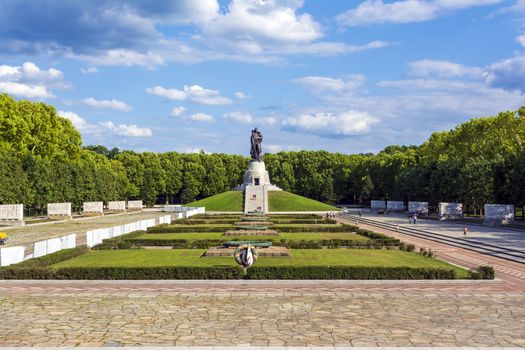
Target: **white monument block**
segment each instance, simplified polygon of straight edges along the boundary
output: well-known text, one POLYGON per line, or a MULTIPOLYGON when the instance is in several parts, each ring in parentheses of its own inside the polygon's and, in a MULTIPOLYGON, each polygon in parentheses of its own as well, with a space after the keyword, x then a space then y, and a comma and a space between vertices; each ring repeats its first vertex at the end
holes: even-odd
POLYGON ((108 210, 113 211, 126 211, 126 202, 124 201, 109 201, 108 204, 108 210))
POLYGON ((127 202, 127 209, 130 210, 142 210, 143 208, 143 201, 141 200, 133 200, 127 202))
POLYGON ((10 205, 0 205, 0 221, 7 221, 16 225, 24 225, 23 204, 12 204, 10 205))
POLYGON ((0 248, 0 266, 7 266, 9 265, 18 263, 23 261, 24 259, 25 247, 23 246, 14 246, 16 247, 0 248))
POLYGON ((408 209, 409 213, 426 214, 430 213, 429 212, 428 206, 428 202, 409 201, 408 205, 408 209))
POLYGON ((485 204, 484 207, 485 214, 484 219, 484 225, 509 224, 515 222, 515 209, 514 205, 487 204, 485 204))
POLYGON ((404 211, 405 209, 404 202, 402 201, 389 201, 391 200, 387 201, 387 210, 390 211, 404 211))
POLYGON ((375 211, 384 210, 386 209, 386 201, 382 200, 371 200, 371 211, 375 211))
POLYGON ((83 205, 83 212, 86 213, 103 213, 103 202, 84 202, 83 205))
POLYGON ((48 203, 47 206, 47 212, 48 216, 65 216, 70 217, 72 216, 71 203, 48 203))
POLYGON ((462 218, 463 216, 463 204, 461 203, 452 203, 440 202, 439 205, 439 215, 441 220, 462 218))

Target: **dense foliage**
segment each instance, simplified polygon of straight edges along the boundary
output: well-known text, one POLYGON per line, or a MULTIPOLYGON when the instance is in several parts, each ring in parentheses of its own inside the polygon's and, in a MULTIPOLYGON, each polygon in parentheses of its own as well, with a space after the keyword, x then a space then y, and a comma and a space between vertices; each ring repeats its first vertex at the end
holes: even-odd
MULTIPOLYGON (((328 203, 366 203, 372 198, 428 201, 433 205, 440 201, 458 201, 464 203, 469 211, 480 210, 485 202, 510 203, 525 207, 525 107, 518 112, 502 112, 498 116, 475 119, 459 125, 453 130, 435 133, 420 146, 389 146, 377 154, 360 154, 352 155, 319 151, 282 152, 265 155, 265 161, 273 183, 287 191, 328 203)), ((30 212, 41 212, 48 202, 72 202, 75 209, 79 209, 83 201, 99 200, 142 199, 149 205, 156 203, 187 203, 226 191, 242 182, 243 174, 249 161, 248 157, 222 154, 138 153, 131 151, 109 150, 102 145, 82 147, 80 135, 68 120, 58 117, 55 109, 47 104, 16 100, 4 94, 0 96, 0 203, 24 203, 30 212)))

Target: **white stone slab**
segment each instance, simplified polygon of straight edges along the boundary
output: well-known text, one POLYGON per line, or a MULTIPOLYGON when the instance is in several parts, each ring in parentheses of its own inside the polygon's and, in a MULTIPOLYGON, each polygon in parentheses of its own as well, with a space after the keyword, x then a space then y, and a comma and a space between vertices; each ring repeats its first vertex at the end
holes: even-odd
POLYGON ((461 203, 454 203, 440 202, 439 205, 439 213, 440 217, 442 220, 447 219, 463 218, 463 204, 461 203))
POLYGON ((7 266, 9 265, 18 263, 23 261, 24 259, 25 247, 23 246, 14 246, 16 247, 0 248, 0 266, 7 266))
POLYGON ((391 200, 387 201, 387 210, 390 211, 404 211, 405 209, 404 202, 402 201, 389 201, 391 200))
POLYGON ((24 217, 23 216, 23 204, 12 204, 8 205, 0 205, 0 220, 6 220, 23 221, 24 217))
POLYGON ((33 255, 35 258, 47 255, 47 241, 38 241, 40 242, 35 242, 34 246, 34 250, 33 255))
POLYGON ((515 220, 515 209, 514 205, 490 204, 485 204, 484 207, 485 216, 484 217, 484 224, 490 225, 501 224, 512 224, 515 220))
POLYGON ((47 254, 51 254, 58 251, 62 249, 62 243, 60 238, 53 238, 47 240, 47 254))
POLYGON ((64 236, 60 238, 61 242, 61 249, 68 249, 75 248, 76 246, 76 234, 69 234, 71 235, 64 236))
POLYGON ((48 203, 47 206, 47 215, 50 216, 72 216, 71 203, 48 203))
POLYGON ((112 201, 108 202, 108 210, 113 211, 125 211, 126 209, 126 202, 124 201, 112 201))
POLYGON ((83 205, 83 212, 92 213, 103 213, 103 202, 84 202, 83 205))
POLYGON ((127 202, 127 208, 130 209, 135 210, 139 209, 142 210, 143 208, 143 201, 141 200, 132 200, 127 202))
POLYGON ((428 206, 428 202, 409 201, 408 206, 408 210, 410 213, 427 214, 428 214, 429 211, 428 206))
POLYGON ((373 211, 382 210, 386 209, 386 202, 383 200, 371 200, 371 210, 373 211))

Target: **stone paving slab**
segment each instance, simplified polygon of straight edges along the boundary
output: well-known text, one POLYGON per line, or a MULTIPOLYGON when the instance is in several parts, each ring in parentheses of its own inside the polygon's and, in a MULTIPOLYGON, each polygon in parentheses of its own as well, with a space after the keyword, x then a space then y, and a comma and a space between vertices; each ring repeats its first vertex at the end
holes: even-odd
MULTIPOLYGON (((463 231, 464 223, 457 223, 448 221, 444 221, 421 219, 417 220, 417 224, 409 224, 407 216, 400 214, 375 214, 362 211, 363 218, 371 219, 391 224, 397 224, 401 227, 412 228, 433 232, 452 237, 463 238, 463 231)), ((495 227, 466 224, 468 228, 467 239, 504 247, 525 251, 525 231, 509 230, 503 228, 495 227)), ((350 214, 357 215, 358 211, 352 210, 350 214)))
POLYGON ((0 317, 2 321, 1 346, 136 346, 223 346, 227 345, 278 346, 460 346, 521 347, 525 345, 525 292, 481 290, 475 285, 464 284, 470 288, 455 292, 452 285, 442 290, 421 289, 407 290, 405 282, 397 289, 358 285, 354 288, 322 286, 274 286, 263 287, 254 285, 247 291, 241 285, 230 288, 173 285, 165 290, 156 284, 142 286, 121 284, 85 286, 82 282, 65 285, 42 282, 37 286, 11 284, 0 289, 0 317))

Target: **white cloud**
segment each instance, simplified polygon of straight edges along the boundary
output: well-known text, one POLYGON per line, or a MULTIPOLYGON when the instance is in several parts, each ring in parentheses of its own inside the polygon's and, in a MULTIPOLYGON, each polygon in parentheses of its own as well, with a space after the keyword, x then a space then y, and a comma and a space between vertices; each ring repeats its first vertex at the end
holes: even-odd
POLYGON ((66 119, 70 120, 73 125, 77 130, 82 131, 89 131, 93 126, 88 124, 85 119, 81 117, 77 114, 71 111, 58 111, 58 115, 66 119))
POLYGON ((186 148, 180 153, 193 154, 198 154, 202 153, 207 154, 211 154, 213 153, 209 152, 202 148, 186 148))
POLYGON ((51 68, 47 70, 41 70, 37 65, 32 62, 26 62, 20 66, 0 65, 0 91, 17 96, 35 99, 54 98, 54 94, 48 89, 53 88, 59 88, 64 89, 70 87, 70 84, 64 80, 63 73, 57 69, 51 68))
POLYGON ((356 74, 354 75, 350 75, 343 78, 335 78, 319 76, 308 76, 296 79, 292 80, 314 94, 331 93, 341 93, 355 90, 364 84, 365 78, 363 75, 356 74))
POLYGON ((339 114, 326 113, 304 114, 297 117, 288 117, 283 123, 283 129, 296 132, 304 132, 321 136, 334 137, 342 137, 360 135, 369 132, 372 126, 378 123, 378 120, 365 112, 351 111, 347 111, 339 114))
POLYGON ((90 74, 97 73, 99 71, 98 68, 92 65, 90 65, 86 68, 81 68, 81 72, 84 74, 90 74))
POLYGON ((516 39, 518 43, 524 47, 525 47, 525 34, 518 36, 516 39))
POLYGON ((397 23, 407 23, 427 21, 431 20, 445 13, 465 9, 470 7, 497 4, 503 0, 405 0, 388 3, 384 3, 383 0, 366 0, 360 4, 357 8, 351 9, 338 15, 336 19, 339 24, 345 26, 356 26, 368 24, 397 23))
POLYGON ((190 120, 200 122, 206 122, 210 123, 215 121, 215 118, 212 116, 208 114, 204 113, 194 113, 196 114, 189 115, 188 118, 190 120))
POLYGON ((115 49, 111 50, 108 50, 101 54, 97 55, 70 54, 66 55, 68 58, 72 58, 91 63, 92 64, 102 66, 142 66, 150 69, 165 64, 164 59, 159 55, 151 52, 141 53, 133 50, 123 49, 115 49))
POLYGON ((247 95, 242 92, 238 91, 234 93, 236 94, 235 95, 237 99, 242 100, 246 99, 247 97, 247 95))
POLYGON ((116 99, 108 100, 97 100, 91 97, 90 97, 83 100, 83 103, 88 106, 99 109, 111 109, 123 111, 128 112, 132 110, 132 108, 127 104, 121 101, 115 100, 116 99))
POLYGON ((156 86, 152 88, 146 88, 147 93, 174 100, 180 101, 189 100, 196 103, 211 105, 227 105, 232 103, 232 100, 227 97, 221 95, 219 91, 205 88, 198 85, 185 85, 182 90, 165 88, 161 86, 156 86))
POLYGON ((487 80, 490 85, 503 88, 509 90, 518 89, 525 92, 525 53, 517 56, 494 63, 487 68, 487 80))
POLYGON ((266 116, 268 117, 264 117, 258 118, 259 123, 260 123, 263 125, 273 126, 277 124, 278 123, 278 119, 276 117, 270 116, 266 116))
POLYGON ((254 117, 249 113, 248 112, 234 111, 235 112, 230 112, 223 115, 224 118, 229 119, 236 122, 244 124, 252 124, 254 121, 254 117))
POLYGON ((411 70, 409 73, 410 76, 425 78, 432 77, 448 78, 457 77, 463 77, 482 78, 484 74, 482 69, 477 67, 471 67, 447 61, 431 60, 426 59, 424 60, 414 61, 409 63, 411 70))
POLYGON ((47 98, 54 98, 55 96, 45 86, 37 85, 32 85, 24 84, 13 82, 0 82, 0 91, 5 93, 20 97, 24 97, 32 99, 47 98))
POLYGON ((152 133, 151 129, 147 128, 141 128, 136 125, 129 125, 119 124, 117 125, 110 121, 106 121, 108 122, 103 122, 99 123, 101 127, 105 128, 114 134, 119 136, 134 137, 151 137, 152 133))
POLYGON ((181 106, 177 107, 174 107, 171 111, 171 116, 176 117, 180 117, 185 113, 186 109, 185 107, 181 106))

